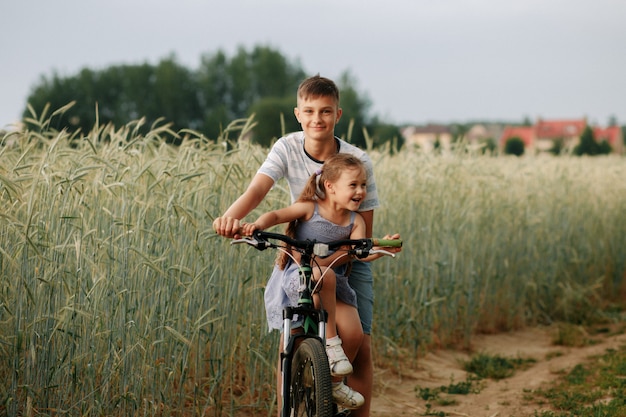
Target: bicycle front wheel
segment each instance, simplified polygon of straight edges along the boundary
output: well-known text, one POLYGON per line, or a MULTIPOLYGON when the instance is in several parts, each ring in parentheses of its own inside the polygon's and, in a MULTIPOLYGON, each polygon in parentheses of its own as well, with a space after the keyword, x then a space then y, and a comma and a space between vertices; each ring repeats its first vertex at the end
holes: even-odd
POLYGON ((290 402, 292 410, 291 417, 333 417, 332 381, 328 361, 324 347, 318 339, 308 338, 301 342, 293 357, 291 379, 291 397, 290 402))

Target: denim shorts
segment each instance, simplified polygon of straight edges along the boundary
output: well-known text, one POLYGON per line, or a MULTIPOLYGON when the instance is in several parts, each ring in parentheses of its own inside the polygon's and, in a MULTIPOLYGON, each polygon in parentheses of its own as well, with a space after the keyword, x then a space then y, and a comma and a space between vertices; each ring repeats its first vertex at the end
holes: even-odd
POLYGON ((358 261, 354 261, 348 279, 350 286, 355 290, 357 297, 358 311, 362 325, 364 334, 371 334, 373 315, 373 305, 374 301, 373 284, 373 276, 370 263, 358 261))

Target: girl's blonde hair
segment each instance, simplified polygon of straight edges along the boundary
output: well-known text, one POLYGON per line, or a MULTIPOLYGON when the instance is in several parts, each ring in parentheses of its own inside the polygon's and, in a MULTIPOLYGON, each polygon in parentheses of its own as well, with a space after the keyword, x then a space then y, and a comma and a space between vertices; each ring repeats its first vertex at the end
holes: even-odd
MULTIPOLYGON (((366 168, 362 161, 357 157, 353 155, 344 153, 339 153, 332 156, 325 161, 321 168, 310 176, 303 190, 299 196, 296 202, 304 202, 324 200, 326 197, 326 190, 325 183, 328 182, 332 183, 337 181, 345 170, 350 169, 359 169, 366 174, 366 168)), ((289 223, 284 234, 293 238, 298 224, 298 220, 294 220, 289 223)), ((280 253, 278 257, 277 262, 281 270, 285 268, 289 260, 288 254, 280 253)))

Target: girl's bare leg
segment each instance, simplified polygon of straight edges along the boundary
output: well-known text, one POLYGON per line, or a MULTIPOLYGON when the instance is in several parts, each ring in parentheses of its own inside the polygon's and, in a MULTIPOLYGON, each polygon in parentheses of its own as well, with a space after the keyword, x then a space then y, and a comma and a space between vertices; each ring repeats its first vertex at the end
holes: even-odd
MULTIPOLYGON (((328 321, 326 327, 326 335, 327 339, 332 337, 337 336, 336 315, 336 276, 333 270, 331 269, 322 268, 323 275, 323 280, 318 288, 318 292, 314 296, 316 308, 322 307, 327 311, 328 321)), ((314 270, 314 279, 317 283, 321 276, 320 270, 316 267, 314 270)))

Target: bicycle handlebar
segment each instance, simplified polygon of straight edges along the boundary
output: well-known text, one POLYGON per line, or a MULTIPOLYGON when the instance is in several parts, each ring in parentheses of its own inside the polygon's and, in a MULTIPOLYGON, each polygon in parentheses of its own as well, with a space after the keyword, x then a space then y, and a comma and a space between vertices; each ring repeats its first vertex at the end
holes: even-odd
POLYGON ((294 248, 298 249, 304 253, 323 257, 327 256, 333 251, 345 246, 351 246, 350 251, 360 258, 365 258, 370 253, 375 253, 377 252, 394 255, 385 251, 373 251, 373 247, 402 247, 402 240, 398 239, 365 238, 359 239, 345 239, 328 242, 320 242, 316 240, 296 240, 286 235, 258 230, 253 232, 252 239, 248 238, 233 240, 232 244, 242 243, 246 243, 260 250, 268 248, 277 247, 277 243, 273 243, 269 240, 279 240, 294 248))
POLYGON ((386 247, 402 247, 402 240, 400 239, 389 239, 371 238, 373 246, 386 247))

